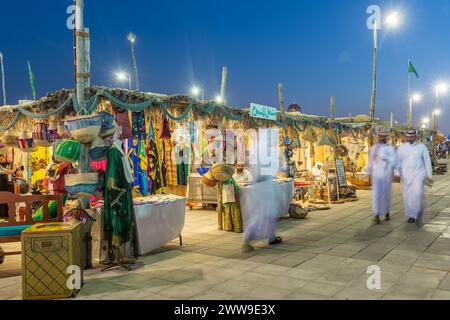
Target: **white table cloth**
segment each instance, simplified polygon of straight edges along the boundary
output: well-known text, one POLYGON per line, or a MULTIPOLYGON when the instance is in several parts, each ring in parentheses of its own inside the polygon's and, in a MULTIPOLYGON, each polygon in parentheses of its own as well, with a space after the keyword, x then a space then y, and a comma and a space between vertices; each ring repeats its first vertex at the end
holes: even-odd
POLYGON ((184 197, 170 196, 177 200, 154 203, 150 203, 139 205, 135 205, 134 210, 137 228, 138 244, 139 254, 142 255, 146 254, 159 248, 164 244, 178 238, 180 236, 185 224, 185 214, 186 200, 184 197))

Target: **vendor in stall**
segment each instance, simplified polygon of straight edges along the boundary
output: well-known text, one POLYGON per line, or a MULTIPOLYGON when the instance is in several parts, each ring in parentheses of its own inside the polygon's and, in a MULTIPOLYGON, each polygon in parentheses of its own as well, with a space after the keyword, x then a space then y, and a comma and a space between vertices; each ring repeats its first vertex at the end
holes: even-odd
POLYGON ((325 171, 323 169, 323 163, 321 162, 317 162, 315 166, 313 167, 311 171, 313 175, 318 181, 323 182, 325 181, 326 177, 325 171))
POLYGON ((237 163, 236 166, 236 170, 234 175, 233 176, 234 181, 241 187, 253 184, 253 176, 251 172, 247 169, 245 168, 243 163, 237 163))

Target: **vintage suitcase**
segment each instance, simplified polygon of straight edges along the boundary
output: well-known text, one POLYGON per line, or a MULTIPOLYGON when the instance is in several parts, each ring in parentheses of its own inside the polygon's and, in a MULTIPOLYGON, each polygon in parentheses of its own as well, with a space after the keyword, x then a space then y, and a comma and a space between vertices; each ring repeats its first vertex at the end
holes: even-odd
POLYGON ((22 295, 25 300, 45 300, 52 299, 67 298, 75 296, 83 282, 82 253, 82 243, 81 222, 72 222, 70 223, 57 223, 37 224, 27 229, 22 232, 22 295), (78 268, 80 269, 79 281, 73 280, 74 270, 78 268))

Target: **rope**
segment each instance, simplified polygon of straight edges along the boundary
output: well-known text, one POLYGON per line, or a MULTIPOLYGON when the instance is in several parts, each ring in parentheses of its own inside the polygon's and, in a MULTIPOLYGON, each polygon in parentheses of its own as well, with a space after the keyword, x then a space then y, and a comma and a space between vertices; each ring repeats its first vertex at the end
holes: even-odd
POLYGON ((2 127, 4 126, 0 126, 0 131, 6 131, 10 129, 15 126, 18 121, 20 117, 20 112, 16 112, 15 118, 13 119, 9 125, 2 127))
POLYGON ((25 109, 20 107, 16 110, 20 113, 28 117, 36 119, 45 119, 50 117, 51 116, 58 114, 62 112, 68 107, 69 103, 72 99, 73 93, 63 104, 54 110, 47 113, 38 113, 40 114, 33 113, 25 109))

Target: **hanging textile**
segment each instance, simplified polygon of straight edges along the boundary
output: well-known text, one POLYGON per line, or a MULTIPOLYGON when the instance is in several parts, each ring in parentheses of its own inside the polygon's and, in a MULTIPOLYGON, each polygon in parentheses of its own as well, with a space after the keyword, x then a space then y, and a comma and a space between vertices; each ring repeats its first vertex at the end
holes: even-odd
POLYGON ((132 188, 139 190, 142 196, 147 196, 149 193, 147 175, 148 168, 148 164, 146 148, 144 140, 128 139, 127 143, 128 147, 127 155, 131 165, 133 176, 132 188))
POLYGON ((131 187, 126 178, 124 167, 124 161, 127 161, 117 147, 113 145, 108 154, 106 174, 105 185, 104 216, 104 221, 103 225, 105 237, 111 242, 113 246, 118 247, 133 240, 133 205, 131 187))
POLYGON ((162 139, 158 139, 156 145, 157 145, 158 155, 158 164, 160 172, 161 180, 161 185, 159 189, 157 190, 157 194, 166 194, 167 192, 167 174, 166 161, 165 157, 166 153, 165 141, 162 139))
POLYGON ((146 139, 145 115, 145 114, 142 110, 142 112, 133 112, 132 115, 132 133, 134 138, 137 139, 142 140, 146 139))

